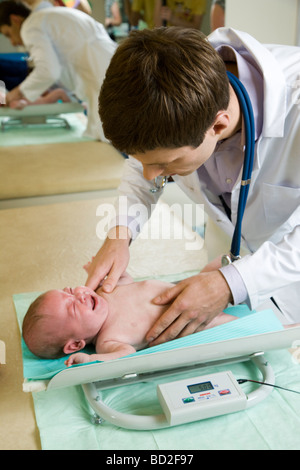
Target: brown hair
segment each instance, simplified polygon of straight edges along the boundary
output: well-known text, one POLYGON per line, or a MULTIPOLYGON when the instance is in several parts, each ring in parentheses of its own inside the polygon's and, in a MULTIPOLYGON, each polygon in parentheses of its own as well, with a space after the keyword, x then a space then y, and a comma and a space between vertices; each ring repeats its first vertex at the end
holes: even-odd
POLYGON ((35 355, 42 358, 53 359, 61 357, 65 355, 63 350, 66 340, 60 333, 55 336, 47 334, 43 334, 43 330, 41 326, 50 319, 50 315, 42 309, 44 299, 46 294, 42 294, 30 305, 23 321, 22 328, 22 333, 25 343, 30 351, 35 355))
POLYGON ((11 1, 7 0, 7 1, 0 2, 0 26, 5 25, 11 26, 11 24, 10 15, 14 14, 24 18, 27 18, 31 12, 31 10, 25 5, 21 2, 17 1, 11 1))
POLYGON ((229 86, 224 62, 208 41, 205 35, 197 30, 172 27, 132 32, 118 47, 107 70, 99 98, 99 112, 105 135, 118 150, 132 154, 160 148, 175 148, 185 146, 198 147, 202 142, 206 132, 213 123, 219 110, 227 109, 229 102, 229 86))

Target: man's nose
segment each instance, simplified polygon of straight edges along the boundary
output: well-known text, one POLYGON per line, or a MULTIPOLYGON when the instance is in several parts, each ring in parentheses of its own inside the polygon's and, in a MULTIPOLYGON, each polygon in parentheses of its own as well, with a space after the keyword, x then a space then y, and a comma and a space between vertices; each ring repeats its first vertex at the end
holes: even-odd
POLYGON ((146 180, 150 181, 159 176, 163 173, 163 170, 160 168, 155 167, 151 168, 144 166, 143 169, 143 175, 146 180))

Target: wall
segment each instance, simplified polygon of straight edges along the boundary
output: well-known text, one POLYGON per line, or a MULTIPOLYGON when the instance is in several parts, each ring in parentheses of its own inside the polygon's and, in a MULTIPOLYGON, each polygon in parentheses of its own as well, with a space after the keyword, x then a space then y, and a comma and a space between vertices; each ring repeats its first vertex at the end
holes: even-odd
POLYGON ((93 17, 98 21, 101 23, 104 23, 104 6, 105 0, 90 0, 90 3, 92 7, 93 17))
MULTIPOLYGON (((104 0, 92 0, 90 1, 92 8, 93 16, 98 22, 104 23, 104 0)), ((0 53, 13 52, 17 51, 4 36, 0 34, 0 53)), ((210 34, 209 20, 209 16, 210 8, 212 0, 207 0, 207 7, 206 14, 204 18, 203 23, 201 30, 206 34, 210 34)))
POLYGON ((1 34, 0 35, 0 53, 15 52, 16 52, 17 49, 11 45, 9 41, 6 37, 1 34))
POLYGON ((272 43, 294 45, 300 45, 300 0, 226 0, 226 25, 249 33, 263 43, 272 43))
MULTIPOLYGON (((104 22, 104 4, 105 0, 90 0, 91 6, 92 4, 93 13, 93 17, 102 23, 104 22)), ((204 17, 202 26, 201 30, 206 34, 210 34, 210 9, 212 1, 213 0, 207 0, 207 5, 205 17, 204 17)))

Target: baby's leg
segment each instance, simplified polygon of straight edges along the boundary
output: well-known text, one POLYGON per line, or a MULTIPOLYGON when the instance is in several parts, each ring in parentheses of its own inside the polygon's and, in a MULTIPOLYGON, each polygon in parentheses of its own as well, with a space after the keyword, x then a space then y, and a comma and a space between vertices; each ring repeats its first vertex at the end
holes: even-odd
POLYGON ((69 102, 71 101, 69 97, 65 91, 62 89, 58 88, 49 92, 35 101, 34 104, 46 104, 55 103, 60 100, 63 102, 69 102))
POLYGON ((62 89, 58 88, 42 96, 33 102, 29 102, 28 100, 24 99, 19 100, 15 100, 10 103, 10 108, 22 110, 25 106, 29 105, 33 105, 46 104, 55 103, 59 100, 63 101, 64 102, 69 102, 71 101, 66 92, 62 89))
POLYGON ((206 326, 204 329, 207 329, 222 325, 223 324, 236 320, 237 320, 237 317, 236 317, 223 312, 218 315, 208 324, 206 326))

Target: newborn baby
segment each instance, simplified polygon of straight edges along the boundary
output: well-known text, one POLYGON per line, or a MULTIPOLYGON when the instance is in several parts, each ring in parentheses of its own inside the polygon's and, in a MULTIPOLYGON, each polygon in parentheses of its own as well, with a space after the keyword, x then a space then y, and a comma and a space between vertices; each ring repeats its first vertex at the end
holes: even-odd
MULTIPOLYGON (((112 360, 135 352, 146 347, 145 335, 156 320, 168 307, 168 305, 158 306, 151 301, 173 284, 157 280, 134 282, 130 276, 126 274, 112 293, 104 293, 101 288, 94 291, 84 286, 75 288, 66 288, 62 290, 50 290, 36 299, 29 308, 23 323, 23 334, 24 340, 31 352, 40 357, 47 358, 55 358, 72 354, 66 361, 67 366, 84 362, 112 360), (96 353, 91 355, 79 351, 88 344, 94 344, 96 353)), ((236 318, 223 312, 209 324, 207 328, 232 320, 236 318)))
POLYGON ((49 91, 45 92, 43 95, 33 102, 31 102, 27 99, 23 98, 19 100, 14 100, 9 103, 10 108, 22 110, 25 107, 29 105, 34 105, 49 104, 58 102, 59 100, 63 102, 64 103, 69 102, 71 101, 68 95, 63 89, 57 88, 56 89, 49 91))

